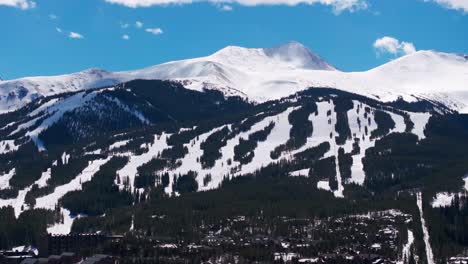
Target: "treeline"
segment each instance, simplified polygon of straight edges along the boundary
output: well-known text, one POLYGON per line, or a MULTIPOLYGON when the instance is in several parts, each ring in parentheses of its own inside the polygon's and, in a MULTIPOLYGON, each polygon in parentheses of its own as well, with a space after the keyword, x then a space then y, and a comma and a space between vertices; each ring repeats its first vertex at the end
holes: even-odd
POLYGON ((292 127, 291 127, 290 131, 289 138, 286 143, 281 145, 277 147, 269 154, 272 159, 277 159, 285 152, 297 149, 304 145, 306 142, 308 137, 312 136, 313 130, 313 125, 309 118, 311 114, 317 111, 317 107, 315 101, 303 101, 300 108, 294 110, 288 115, 288 120, 292 127))
POLYGON ((261 130, 255 132, 249 135, 247 139, 240 138, 239 142, 234 148, 234 160, 239 162, 243 165, 250 163, 254 157, 254 152, 259 142, 264 142, 275 126, 275 123, 272 121, 265 127, 261 130))
POLYGON ((119 190, 119 187, 114 184, 114 182, 117 177, 116 171, 123 167, 128 161, 128 157, 114 157, 100 167, 99 171, 95 173, 91 181, 82 184, 82 190, 78 191, 73 191, 68 193, 59 200, 60 204, 65 208, 69 209, 72 214, 84 214, 94 216, 103 214, 107 210, 113 208, 131 205, 134 200, 132 194, 125 190, 119 190))
POLYGON ((0 249, 7 249, 21 245, 34 245, 39 246, 43 243, 47 233, 46 229, 48 225, 60 220, 60 215, 52 211, 41 209, 28 210, 24 212, 16 219, 13 207, 4 207, 0 209, 0 249))
POLYGON ((428 219, 432 247, 435 255, 439 257, 439 262, 446 262, 451 257, 458 255, 468 247, 468 198, 465 193, 460 194, 455 194, 454 198, 449 206, 437 208, 426 207, 426 216, 428 219))
POLYGON ((418 188, 423 186, 432 193, 438 190, 458 190, 463 183, 462 178, 468 170, 468 154, 466 150, 468 146, 468 136, 467 117, 462 115, 448 115, 444 116, 432 116, 425 128, 426 138, 419 141, 417 136, 409 133, 393 133, 376 141, 375 147, 368 149, 363 160, 364 170, 366 174, 365 186, 370 189, 376 191, 418 188))

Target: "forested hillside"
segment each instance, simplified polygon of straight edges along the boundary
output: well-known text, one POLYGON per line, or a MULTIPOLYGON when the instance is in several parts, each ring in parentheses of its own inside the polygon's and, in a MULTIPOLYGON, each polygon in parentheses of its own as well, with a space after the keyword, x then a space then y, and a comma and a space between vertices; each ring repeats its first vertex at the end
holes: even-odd
POLYGON ((0 115, 0 220, 0 247, 5 249, 24 244, 38 245, 47 234, 91 233, 122 234, 125 238, 121 245, 107 244, 95 249, 95 253, 119 254, 148 261, 176 255, 182 259, 191 258, 184 248, 192 244, 210 247, 203 255, 204 260, 227 257, 220 252, 237 254, 246 261, 285 261, 284 257, 309 259, 328 256, 324 263, 346 263, 345 256, 354 256, 355 263, 368 263, 373 255, 384 261, 404 263, 437 263, 464 252, 468 246, 466 236, 466 193, 468 166, 468 117, 431 101, 383 103, 363 96, 328 88, 312 88, 282 99, 258 104, 210 90, 200 92, 186 89, 177 82, 136 80, 120 85, 41 98, 14 112, 0 115), (143 251, 131 250, 150 243, 178 245, 174 251, 144 247, 143 251), (252 248, 244 245, 243 239, 253 239, 257 236, 266 237, 262 244, 252 248), (277 246, 287 242, 291 247, 277 246), (327 234, 324 230, 337 230, 327 234), (431 248, 434 260, 428 253, 431 248))

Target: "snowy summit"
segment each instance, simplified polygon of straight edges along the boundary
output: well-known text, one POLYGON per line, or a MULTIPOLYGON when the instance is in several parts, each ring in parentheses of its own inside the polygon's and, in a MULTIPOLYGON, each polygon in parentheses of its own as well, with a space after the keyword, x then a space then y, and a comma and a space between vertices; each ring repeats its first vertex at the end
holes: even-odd
POLYGON ((188 88, 196 90, 211 89, 221 90, 227 96, 241 96, 254 101, 263 101, 280 98, 310 87, 330 87, 370 97, 384 102, 393 101, 401 98, 407 101, 414 101, 425 99, 441 103, 454 110, 461 112, 468 112, 468 60, 466 56, 432 51, 419 51, 402 57, 370 70, 362 72, 346 72, 340 71, 316 54, 298 42, 290 42, 271 48, 246 48, 235 46, 229 46, 205 57, 169 62, 138 70, 118 72, 110 72, 99 69, 92 69, 67 75, 44 77, 30 77, 13 80, 0 81, 0 112, 10 111, 18 108, 38 97, 67 92, 99 87, 137 79, 158 79, 179 81, 188 88))

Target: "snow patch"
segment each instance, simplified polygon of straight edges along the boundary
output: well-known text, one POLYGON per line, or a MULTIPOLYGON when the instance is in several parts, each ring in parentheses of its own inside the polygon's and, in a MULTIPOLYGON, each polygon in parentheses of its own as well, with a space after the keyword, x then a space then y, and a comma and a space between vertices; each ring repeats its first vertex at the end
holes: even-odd
POLYGON ((468 175, 466 175, 464 179, 465 185, 464 184, 465 190, 466 191, 468 191, 468 175))
POLYGON ((63 217, 63 221, 61 220, 60 222, 48 227, 47 229, 47 233, 53 235, 66 235, 70 233, 71 231, 72 225, 75 220, 82 217, 81 215, 73 216, 71 214, 69 210, 62 208, 61 207, 60 212, 63 217))
POLYGON ((299 177, 308 177, 310 169, 310 168, 308 169, 304 169, 290 172, 289 174, 290 176, 299 177))
POLYGON ((455 197, 455 194, 451 193, 444 192, 442 193, 437 193, 435 198, 434 199, 431 204, 433 208, 438 207, 445 207, 450 206, 455 197))
POLYGON ((413 129, 411 132, 416 135, 418 136, 419 140, 421 140, 425 138, 424 130, 432 114, 428 113, 417 113, 407 112, 410 116, 411 121, 415 124, 414 125, 413 129))
POLYGON ((423 212, 422 199, 422 195, 421 193, 417 193, 417 204, 419 211, 420 215, 420 219, 422 227, 424 243, 425 243, 425 248, 427 260, 428 264, 435 264, 433 252, 430 243, 430 238, 426 223, 424 217, 423 212))
POLYGON ((9 135, 14 135, 22 130, 27 129, 35 125, 38 120, 44 118, 37 127, 27 132, 26 135, 30 137, 36 145, 40 151, 44 151, 45 148, 42 142, 39 138, 39 134, 44 131, 58 121, 65 113, 73 110, 81 106, 86 102, 91 100, 91 99, 95 98, 96 94, 95 92, 89 93, 81 92, 63 99, 48 107, 43 110, 41 115, 25 123, 18 126, 16 130, 9 135))
POLYGON ((61 198, 66 194, 72 191, 82 190, 82 184, 91 180, 94 175, 100 168, 103 165, 110 160, 110 157, 106 157, 108 158, 91 161, 88 165, 81 173, 68 183, 63 185, 57 186, 54 190, 54 192, 45 196, 37 198, 35 208, 42 208, 52 210, 54 210, 60 198, 61 198))
POLYGON ((129 141, 130 143, 130 140, 122 140, 124 141, 120 141, 116 142, 109 146, 109 150, 111 150, 119 148, 128 144, 129 141))
POLYGON ((31 189, 34 184, 38 184, 39 185, 47 181, 47 178, 51 176, 46 172, 41 174, 41 178, 29 186, 19 191, 17 197, 9 199, 4 200, 0 198, 0 209, 1 207, 5 207, 12 206, 15 212, 15 216, 18 217, 21 213, 29 208, 25 203, 25 199, 26 195, 31 189))
POLYGON ((62 164, 64 165, 68 164, 68 163, 70 156, 70 155, 65 152, 64 152, 61 157, 62 164))
POLYGON ((157 157, 164 149, 168 148, 167 139, 170 135, 164 133, 161 135, 155 135, 154 138, 153 144, 150 145, 147 152, 137 156, 135 156, 129 153, 128 154, 130 157, 128 163, 121 169, 117 173, 119 179, 114 182, 118 185, 121 190, 125 188, 125 183, 128 183, 128 187, 133 191, 134 183, 135 178, 137 174, 137 169, 142 165, 157 157))
POLYGON ((42 172, 40 179, 35 182, 36 186, 37 184, 39 188, 42 188, 47 186, 47 182, 51 177, 51 167, 44 172, 42 172))
POLYGON ((0 175, 0 190, 2 190, 10 188, 10 186, 9 182, 11 178, 15 175, 15 170, 13 167, 13 169, 8 172, 8 173, 0 175))
POLYGON ((2 140, 4 141, 0 141, 0 154, 5 154, 11 152, 17 151, 19 147, 20 146, 16 145, 14 140, 2 140))
POLYGON ((329 181, 318 181, 317 186, 318 189, 326 190, 327 191, 331 191, 331 189, 329 185, 329 181))
POLYGON ((411 255, 411 247, 415 240, 414 235, 412 231, 408 229, 407 231, 408 237, 407 243, 403 246, 402 252, 402 256, 401 260, 397 261, 397 264, 405 264, 404 261, 405 260, 408 262, 411 255))

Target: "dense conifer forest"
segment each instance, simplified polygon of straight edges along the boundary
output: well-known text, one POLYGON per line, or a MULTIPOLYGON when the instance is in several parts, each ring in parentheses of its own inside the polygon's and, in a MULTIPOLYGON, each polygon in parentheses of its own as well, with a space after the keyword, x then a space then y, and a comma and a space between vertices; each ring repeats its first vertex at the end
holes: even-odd
POLYGON ((468 171, 468 116, 454 113, 426 102, 410 104, 401 101, 382 103, 364 97, 327 88, 310 89, 280 100, 254 104, 237 97, 226 98, 217 91, 191 92, 175 82, 138 80, 110 89, 92 90, 83 95, 76 93, 40 99, 15 112, 0 115, 0 136, 18 149, 0 154, 0 171, 2 176, 14 170, 8 188, 0 188, 0 199, 7 201, 24 195, 24 206, 17 208, 11 205, 0 208, 0 248, 6 249, 23 244, 38 245, 47 235, 47 228, 64 223, 64 207, 75 217, 70 231, 75 234, 98 232, 125 236, 120 244, 106 243, 82 254, 101 253, 124 256, 124 263, 150 263, 158 259, 162 264, 176 255, 183 262, 189 258, 195 263, 217 257, 229 259, 235 255, 247 263, 256 261, 275 262, 275 253, 296 253, 309 258, 333 254, 334 263, 353 263, 341 258, 347 254, 356 254, 355 263, 373 263, 355 252, 366 252, 390 261, 401 260, 410 233, 415 236, 404 263, 427 263, 423 232, 416 200, 416 193, 422 193, 424 214, 430 235, 430 243, 438 263, 464 252, 468 246, 467 232, 468 206, 463 190, 465 176, 468 171), (51 100, 66 100, 67 96, 89 96, 99 93, 83 106, 65 114, 33 140, 28 139, 28 132, 38 127, 52 113, 33 119, 29 114, 51 100), (58 197, 55 209, 36 208, 39 199, 51 194, 80 176, 79 188, 71 188, 58 197), (424 137, 411 133, 417 124, 412 121, 410 113, 432 113, 424 129, 424 137), (454 200, 445 207, 432 207, 433 199, 441 192, 455 193, 454 200), (280 137, 279 133, 285 126, 279 118, 283 114, 288 126, 286 138, 265 151, 269 137, 280 137), (355 166, 361 162, 365 179, 362 185, 352 182, 355 166), (333 129, 322 141, 312 143, 315 133, 328 124, 333 129), (351 110, 361 117, 357 120, 363 136, 358 138, 349 118, 351 110), (320 115, 326 116, 326 125, 310 121, 320 115), (331 106, 327 113, 319 113, 318 103, 331 106), (191 244, 204 247, 193 252, 188 249, 191 244), (389 226, 392 235, 379 234, 389 226), (397 123, 391 115, 399 115, 403 121, 397 123), (329 188, 319 188, 318 182, 326 182, 329 188), (178 248, 150 246, 176 244, 178 248), (334 195, 343 186, 343 197, 334 195), (103 160, 102 166, 93 167, 94 162, 103 160), (30 122, 32 126, 26 129, 20 125, 30 122), (281 243, 295 245, 287 249, 281 243), (366 147, 365 139, 374 140, 366 147), (260 167, 251 166, 266 160, 260 167))

